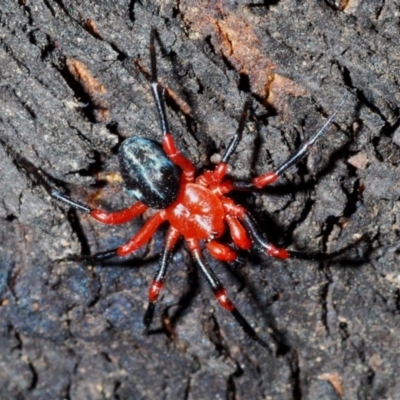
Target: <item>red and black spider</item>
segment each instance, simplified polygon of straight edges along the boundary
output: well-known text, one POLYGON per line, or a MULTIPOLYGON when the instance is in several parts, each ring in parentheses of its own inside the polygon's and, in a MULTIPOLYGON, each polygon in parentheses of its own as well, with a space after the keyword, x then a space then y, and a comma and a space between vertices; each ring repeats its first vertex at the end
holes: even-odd
POLYGON ((159 144, 147 139, 132 137, 125 140, 119 148, 119 158, 121 173, 126 187, 139 201, 126 209, 111 213, 98 209, 94 209, 70 198, 57 190, 51 190, 51 194, 54 198, 91 215, 95 220, 111 225, 125 223, 135 218, 150 208, 155 210, 154 214, 129 241, 117 248, 97 253, 90 257, 91 261, 98 262, 116 256, 127 256, 146 244, 163 222, 168 221, 170 226, 166 235, 164 248, 160 259, 159 266, 148 293, 149 300, 148 307, 143 320, 146 332, 152 322, 155 306, 166 277, 168 264, 177 241, 182 236, 194 260, 204 275, 220 305, 232 314, 248 335, 264 347, 268 348, 267 344, 259 338, 229 298, 225 289, 202 255, 201 242, 215 259, 231 262, 237 259, 237 252, 218 240, 228 227, 233 242, 238 249, 248 250, 254 246, 270 256, 282 259, 295 258, 312 258, 312 253, 301 253, 276 247, 264 237, 250 213, 226 195, 235 190, 244 191, 261 189, 277 180, 287 170, 306 155, 331 122, 343 103, 343 99, 335 112, 318 132, 311 136, 289 159, 276 169, 254 178, 249 182, 234 180, 227 177, 228 161, 241 139, 249 107, 248 101, 244 106, 237 131, 231 140, 221 160, 213 170, 208 170, 197 177, 194 165, 178 151, 172 135, 169 131, 164 102, 164 90, 157 78, 155 46, 155 31, 152 30, 150 42, 151 72, 151 87, 159 115, 163 137, 162 148, 159 144))

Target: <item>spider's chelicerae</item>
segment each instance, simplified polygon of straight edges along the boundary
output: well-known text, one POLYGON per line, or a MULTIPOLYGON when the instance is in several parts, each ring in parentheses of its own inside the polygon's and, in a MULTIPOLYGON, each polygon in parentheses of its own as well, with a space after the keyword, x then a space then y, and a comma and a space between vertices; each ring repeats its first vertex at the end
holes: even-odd
POLYGON ((259 338, 229 298, 227 292, 203 256, 201 242, 213 257, 219 260, 231 262, 237 259, 237 252, 218 240, 227 228, 234 244, 239 249, 248 250, 254 246, 270 256, 282 259, 312 257, 311 253, 301 253, 280 248, 267 241, 249 212, 226 195, 235 190, 244 191, 261 189, 279 179, 284 172, 305 156, 333 119, 344 101, 343 99, 332 116, 328 119, 322 128, 301 145, 299 149, 285 162, 274 170, 254 178, 248 182, 235 180, 227 177, 228 161, 240 141, 247 116, 249 102, 245 104, 237 131, 232 138, 221 160, 213 170, 208 170, 197 177, 195 168, 191 161, 184 157, 177 148, 173 136, 169 131, 164 102, 164 90, 157 78, 155 47, 155 31, 152 31, 150 42, 151 72, 151 87, 159 115, 163 138, 162 147, 150 140, 131 136, 123 142, 119 150, 120 171, 126 187, 139 201, 126 209, 115 212, 108 212, 90 207, 72 199, 57 190, 51 190, 51 194, 54 198, 89 214, 96 220, 105 224, 122 224, 134 219, 150 208, 155 210, 154 214, 129 241, 117 248, 97 253, 90 257, 92 261, 97 262, 116 256, 127 256, 146 244, 161 224, 168 220, 169 226, 157 272, 153 280, 148 293, 149 301, 147 310, 144 316, 145 332, 149 328, 152 321, 156 302, 163 287, 172 253, 179 238, 183 237, 189 251, 209 284, 216 299, 223 308, 231 313, 248 335, 264 347, 268 348, 267 344, 259 338))

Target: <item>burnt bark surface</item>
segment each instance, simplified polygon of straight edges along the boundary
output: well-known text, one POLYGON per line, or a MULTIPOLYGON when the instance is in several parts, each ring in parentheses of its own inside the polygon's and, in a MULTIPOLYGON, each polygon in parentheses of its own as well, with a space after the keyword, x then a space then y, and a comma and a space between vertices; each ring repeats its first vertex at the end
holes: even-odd
POLYGON ((398 375, 400 360, 400 277, 398 263, 400 207, 399 48, 399 1, 309 1, 213 2, 195 1, 103 2, 56 0, 2 0, 0 7, 0 219, 0 397, 10 399, 157 399, 396 399, 400 391, 398 375), (271 355, 248 338, 227 312, 219 309, 183 245, 176 250, 156 316, 152 335, 142 336, 142 319, 147 300, 147 290, 156 268, 165 232, 159 231, 149 245, 128 259, 93 267, 63 260, 71 255, 93 253, 118 246, 134 234, 148 215, 124 226, 106 227, 51 200, 39 181, 21 165, 21 156, 54 178, 74 199, 113 211, 132 203, 117 177, 116 150, 124 138, 134 135, 160 140, 159 124, 146 73, 149 69, 149 32, 154 26, 158 31, 162 49, 157 47, 160 80, 169 88, 168 117, 180 149, 201 169, 211 165, 209 156, 222 151, 235 130, 245 98, 253 98, 253 109, 243 140, 232 160, 232 175, 242 179, 261 173, 284 161, 304 139, 320 127, 346 92, 349 97, 335 122, 306 159, 290 170, 279 184, 258 193, 234 196, 252 212, 271 241, 291 249, 330 252, 346 246, 367 235, 355 248, 332 261, 272 260, 255 252, 242 255, 242 262, 230 267, 209 260, 241 312, 272 349, 271 355), (85 87, 79 80, 82 65, 97 82, 85 87))

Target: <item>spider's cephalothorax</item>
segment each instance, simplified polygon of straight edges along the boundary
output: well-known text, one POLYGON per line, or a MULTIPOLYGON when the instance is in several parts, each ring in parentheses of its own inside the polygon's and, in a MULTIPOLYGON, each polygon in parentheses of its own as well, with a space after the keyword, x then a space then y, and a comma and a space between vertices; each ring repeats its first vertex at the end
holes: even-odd
MULTIPOLYGON (((207 171, 197 177, 194 165, 180 153, 168 128, 163 97, 164 89, 157 81, 155 47, 154 48, 155 32, 152 31, 150 43, 152 78, 151 87, 160 118, 163 139, 162 146, 147 139, 133 137, 125 140, 120 147, 119 156, 121 174, 128 190, 137 198, 138 202, 126 209, 111 213, 96 209, 71 199, 59 191, 52 191, 53 197, 89 214, 95 219, 106 224, 119 224, 128 222, 150 208, 155 210, 153 215, 129 241, 117 248, 95 254, 89 258, 96 262, 116 256, 125 256, 137 250, 147 242, 163 222, 167 221, 169 226, 158 270, 149 289, 149 303, 144 318, 146 332, 152 321, 156 302, 165 280, 168 264, 177 241, 182 236, 195 262, 203 273, 220 305, 232 314, 249 336, 268 349, 267 344, 258 336, 229 299, 226 291, 202 254, 200 243, 203 242, 207 250, 214 258, 225 261, 234 261, 237 257, 237 251, 218 241, 227 228, 237 249, 248 250, 254 246, 270 256, 285 259, 292 257, 301 258, 303 253, 278 248, 266 240, 249 213, 226 195, 235 190, 255 190, 260 189, 274 182, 289 168, 308 153, 315 142, 323 133, 336 114, 343 103, 343 99, 334 114, 329 118, 321 129, 313 135, 284 163, 274 170, 254 178, 250 182, 239 181, 226 177, 228 160, 236 148, 241 138, 249 106, 246 101, 237 131, 231 140, 220 163, 212 170, 207 171)), ((305 258, 312 258, 312 253, 304 253, 305 258)))

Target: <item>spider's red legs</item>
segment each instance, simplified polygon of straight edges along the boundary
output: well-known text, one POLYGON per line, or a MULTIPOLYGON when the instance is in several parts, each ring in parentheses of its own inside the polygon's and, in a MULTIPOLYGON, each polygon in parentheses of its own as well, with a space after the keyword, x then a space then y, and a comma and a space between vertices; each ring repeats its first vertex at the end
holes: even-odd
POLYGON ((162 212, 158 212, 149 219, 142 228, 138 231, 136 235, 126 243, 121 246, 117 248, 108 250, 103 252, 99 252, 89 256, 81 256, 70 258, 73 260, 77 260, 96 263, 117 256, 126 256, 137 250, 148 242, 165 218, 162 212))
POLYGON ((96 220, 105 224, 112 224, 110 225, 122 224, 130 221, 140 215, 148 209, 148 207, 142 203, 138 202, 128 208, 123 210, 118 211, 109 213, 99 209, 95 209, 91 210, 90 215, 96 220))
MULTIPOLYGON (((72 199, 68 196, 56 190, 52 189, 49 193, 54 198, 78 210, 88 213, 96 220, 105 224, 123 224, 133 219, 141 214, 149 208, 142 203, 138 202, 126 209, 109 213, 99 209, 93 209, 87 205, 78 201, 72 199)), ((145 243, 148 239, 146 241, 136 248, 133 247, 132 241, 138 237, 142 237, 143 235, 142 231, 146 230, 147 223, 132 240, 119 248, 111 249, 88 256, 74 256, 69 258, 70 260, 91 262, 96 263, 120 255, 125 255, 131 253, 145 243), (125 248, 134 249, 127 252, 125 248)), ((158 228, 158 224, 154 230, 158 228)), ((151 222, 152 220, 147 221, 151 222)))
POLYGON ((124 256, 128 255, 137 250, 149 241, 158 228, 165 219, 164 213, 158 212, 150 218, 134 237, 125 244, 121 246, 117 249, 117 256, 124 256))
POLYGON ((109 224, 113 225, 126 223, 135 218, 141 214, 149 208, 143 204, 138 202, 131 206, 126 209, 115 212, 106 212, 102 210, 98 209, 93 209, 87 205, 83 203, 76 201, 72 199, 66 195, 56 190, 52 190, 50 193, 53 198, 59 201, 61 201, 78 210, 83 211, 91 215, 96 220, 105 224, 109 224))
POLYGON ((207 186, 214 186, 212 189, 216 194, 222 196, 234 190, 243 191, 251 191, 256 189, 260 189, 274 182, 296 163, 307 155, 317 140, 321 137, 335 117, 346 100, 346 95, 344 95, 341 100, 334 113, 330 116, 321 129, 314 134, 300 146, 294 154, 285 162, 273 171, 268 172, 252 179, 253 181, 229 180, 222 181, 227 172, 227 163, 230 157, 237 147, 241 139, 248 112, 249 102, 245 103, 238 127, 237 131, 231 140, 220 163, 216 167, 214 171, 208 171, 198 178, 198 182, 207 186))
POLYGON ((163 146, 164 150, 173 163, 177 165, 182 169, 184 176, 185 182, 193 182, 195 174, 195 168, 191 161, 182 155, 177 148, 173 137, 169 131, 168 122, 165 109, 164 99, 163 99, 165 90, 158 81, 157 74, 155 46, 154 42, 155 40, 156 32, 154 29, 151 31, 150 42, 151 76, 151 88, 158 112, 163 136, 163 146))
POLYGON ((263 249, 267 255, 277 258, 282 259, 286 259, 291 257, 291 252, 285 249, 279 248, 275 246, 271 243, 266 240, 260 232, 254 220, 248 212, 244 208, 240 206, 235 204, 231 199, 223 198, 223 204, 224 208, 227 214, 235 218, 239 218, 255 243, 263 249))
POLYGON ((326 129, 333 120, 346 100, 346 93, 342 98, 339 104, 334 112, 328 119, 320 130, 315 133, 299 147, 295 153, 285 162, 280 166, 273 171, 268 172, 253 179, 252 183, 255 189, 260 189, 270 184, 275 182, 283 173, 308 154, 310 150, 318 139, 322 136, 326 129))
POLYGON ((168 264, 172 255, 173 249, 180 235, 179 232, 172 228, 170 228, 167 235, 164 249, 162 255, 160 259, 159 266, 156 274, 153 280, 148 293, 149 301, 148 306, 143 319, 144 329, 143 333, 147 333, 151 324, 153 319, 155 306, 160 292, 164 284, 168 264))
MULTIPOLYGON (((243 226, 237 218, 229 214, 226 214, 225 218, 227 222, 230 232, 233 241, 238 248, 245 250, 249 250, 252 245, 250 238, 248 236, 247 232, 243 226)), ((225 198, 223 202, 224 204, 225 198)), ((231 201, 230 199, 227 200, 231 201)))
POLYGON ((224 207, 226 211, 232 213, 240 219, 253 240, 266 254, 272 257, 282 259, 284 260, 290 258, 312 260, 326 260, 331 259, 347 251, 351 248, 355 247, 360 240, 336 251, 331 253, 311 252, 301 252, 293 251, 277 247, 265 239, 252 216, 243 208, 241 206, 229 204, 227 207, 225 202, 224 207))
MULTIPOLYGON (((243 250, 249 250, 252 245, 251 241, 245 229, 238 219, 234 216, 230 215, 226 212, 225 219, 229 228, 232 240, 237 247, 243 250)), ((218 242, 214 240, 211 241, 207 242, 206 241, 205 245, 209 253, 215 258, 222 261, 232 262, 237 259, 237 252, 233 250, 229 247, 218 242)), ((232 200, 227 198, 223 198, 222 203, 234 204, 232 200)))
POLYGON ((197 240, 188 240, 187 244, 194 260, 201 270, 204 275, 220 305, 226 310, 231 313, 247 335, 263 347, 269 351, 271 351, 267 343, 260 338, 258 336, 254 330, 236 308, 233 302, 229 299, 226 291, 211 268, 207 263, 202 254, 197 240))
POLYGON ((223 261, 232 262, 236 260, 237 258, 237 253, 233 250, 226 246, 216 241, 210 241, 205 244, 208 251, 213 257, 219 260, 223 261))
POLYGON ((266 240, 260 232, 254 220, 249 213, 242 209, 240 218, 253 239, 264 251, 268 255, 272 257, 281 259, 285 260, 291 257, 291 253, 288 250, 274 246, 274 245, 266 240))

